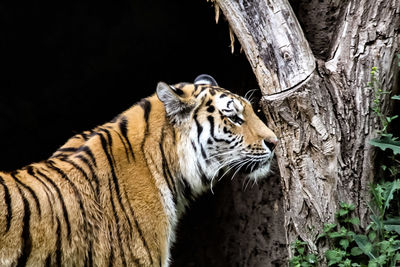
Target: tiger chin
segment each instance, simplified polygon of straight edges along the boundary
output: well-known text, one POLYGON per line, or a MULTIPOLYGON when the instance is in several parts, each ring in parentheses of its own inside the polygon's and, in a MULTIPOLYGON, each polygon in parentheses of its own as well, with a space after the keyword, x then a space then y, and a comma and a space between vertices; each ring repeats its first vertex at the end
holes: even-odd
POLYGON ((189 201, 210 188, 218 176, 227 172, 240 172, 255 180, 263 177, 268 173, 274 147, 278 141, 275 135, 255 114, 248 100, 219 87, 211 76, 201 75, 192 83, 182 83, 171 85, 160 82, 154 95, 140 101, 108 123, 73 136, 47 160, 29 165, 19 170, 8 173, 0 173, 0 266, 169 266, 171 246, 175 239, 174 232, 179 218, 189 201))

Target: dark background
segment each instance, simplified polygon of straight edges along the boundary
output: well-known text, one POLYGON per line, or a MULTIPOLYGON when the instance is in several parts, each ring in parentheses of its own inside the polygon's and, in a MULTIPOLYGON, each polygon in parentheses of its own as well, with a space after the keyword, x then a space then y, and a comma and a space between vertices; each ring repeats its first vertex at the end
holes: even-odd
MULTIPOLYGON (((239 52, 240 46, 236 40, 235 54, 231 54, 228 24, 221 15, 220 23, 215 25, 213 5, 205 0, 185 1, 172 0, 164 1, 137 0, 123 1, 38 1, 15 1, 0 1, 0 170, 9 171, 47 158, 70 137, 77 133, 107 122, 142 98, 154 93, 157 82, 161 80, 170 83, 185 81, 191 82, 198 74, 207 73, 213 76, 221 86, 243 95, 248 90, 258 87, 250 66, 244 55, 239 52)), ((279 179, 277 175, 243 191, 243 182, 238 177, 232 182, 228 178, 215 188, 215 194, 207 193, 192 205, 179 226, 176 244, 172 252, 173 266, 284 266, 286 250, 279 179)))
POLYGON ((161 80, 171 83, 193 80, 198 74, 209 73, 225 88, 246 91, 257 86, 254 76, 244 54, 240 54, 238 41, 235 54, 231 55, 228 24, 222 18, 217 26, 214 19, 214 8, 206 0, 196 1, 91 1, 83 0, 78 2, 64 1, 23 1, 0 2, 1 45, 0 50, 1 77, 0 90, 0 143, 1 149, 0 170, 11 170, 48 157, 72 135, 106 122, 142 98, 154 93, 157 82, 161 80))

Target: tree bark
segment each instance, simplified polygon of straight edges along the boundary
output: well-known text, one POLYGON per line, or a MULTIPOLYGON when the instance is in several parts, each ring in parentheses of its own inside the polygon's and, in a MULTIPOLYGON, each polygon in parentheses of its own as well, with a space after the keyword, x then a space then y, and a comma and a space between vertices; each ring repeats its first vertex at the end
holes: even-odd
MULTIPOLYGON (((396 55, 399 51, 400 37, 400 0, 362 0, 336 1, 332 0, 316 1, 296 1, 296 10, 302 14, 312 14, 301 18, 301 25, 312 25, 314 21, 328 27, 323 28, 316 26, 314 32, 307 28, 304 34, 293 10, 287 0, 239 0, 214 0, 215 4, 221 9, 238 39, 252 67, 264 96, 262 102, 269 126, 276 132, 280 139, 276 152, 283 188, 286 236, 288 244, 298 239, 305 240, 313 251, 322 252, 324 248, 317 241, 317 237, 322 231, 323 224, 333 221, 339 202, 355 203, 357 213, 365 226, 368 219, 367 215, 368 187, 373 178, 374 168, 374 151, 367 142, 376 136, 377 126, 376 119, 371 112, 373 93, 366 86, 369 80, 371 67, 377 66, 383 89, 398 91, 398 73, 396 55)), ((389 110, 388 105, 384 105, 383 110, 389 110)))

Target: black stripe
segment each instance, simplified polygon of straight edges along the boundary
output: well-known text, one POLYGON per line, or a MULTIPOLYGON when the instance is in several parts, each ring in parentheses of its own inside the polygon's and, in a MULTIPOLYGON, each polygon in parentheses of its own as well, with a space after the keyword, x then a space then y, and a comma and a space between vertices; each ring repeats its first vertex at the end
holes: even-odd
POLYGON ((99 180, 95 172, 91 163, 87 158, 82 155, 77 155, 76 157, 78 158, 87 165, 91 173, 92 180, 95 182, 96 187, 95 191, 96 195, 96 199, 99 200, 100 188, 99 180))
POLYGON ((45 265, 46 267, 50 267, 51 265, 51 256, 49 253, 47 257, 46 256, 45 265))
MULTIPOLYGON (((135 217, 133 209, 129 200, 130 199, 127 199, 128 205, 130 212, 135 224, 135 226, 138 232, 140 238, 148 254, 149 260, 150 258, 150 265, 153 265, 153 260, 151 255, 150 250, 146 241, 143 235, 143 233, 140 227, 138 222, 135 217)), ((125 196, 127 194, 124 189, 125 196)))
POLYGON ((146 123, 148 120, 149 115, 151 108, 151 103, 146 99, 142 99, 138 104, 144 111, 144 116, 146 123))
POLYGON ((176 88, 174 87, 175 90, 174 90, 176 93, 177 94, 180 96, 184 95, 184 91, 179 88, 176 88))
MULTIPOLYGON (((116 164, 116 160, 115 162, 114 154, 112 152, 113 140, 109 130, 104 128, 100 128, 97 134, 101 137, 103 137, 104 138, 101 132, 104 132, 107 136, 106 147, 108 147, 110 151, 109 155, 112 163, 113 164, 113 168, 116 164)), ((104 149, 104 146, 103 147, 104 149)))
POLYGON ((4 190, 4 199, 7 207, 6 226, 6 232, 8 232, 10 228, 11 224, 12 214, 12 207, 10 194, 7 186, 5 183, 4 179, 0 176, 0 184, 3 186, 4 190))
POLYGON ((203 158, 207 161, 207 159, 208 161, 207 156, 204 149, 203 145, 200 145, 201 149, 201 154, 203 158))
POLYGON ((175 133, 176 128, 174 126, 172 129, 172 135, 173 141, 172 139, 173 142, 174 147, 176 144, 176 131, 175 133))
POLYGON ((124 206, 122 203, 122 197, 118 181, 115 170, 115 159, 113 162, 113 155, 111 145, 112 145, 111 138, 111 137, 108 133, 107 137, 107 141, 105 138, 102 134, 99 134, 101 140, 103 151, 105 152, 110 168, 114 186, 116 191, 116 195, 121 208, 125 216, 126 217, 131 230, 132 230, 131 222, 130 221, 128 217, 124 206), (109 148, 110 151, 108 151, 108 146, 109 148))
POLYGON ((114 131, 118 136, 120 140, 124 147, 125 152, 127 160, 128 160, 129 163, 130 161, 128 149, 126 145, 124 140, 119 132, 114 130, 114 131))
MULTIPOLYGON (((100 137, 103 150, 106 156, 111 170, 111 174, 113 182, 114 187, 116 191, 116 197, 123 212, 131 229, 132 229, 132 227, 128 216, 127 215, 124 205, 122 203, 122 199, 120 190, 118 180, 116 176, 115 170, 111 155, 110 154, 108 150, 111 136, 108 135, 108 140, 106 140, 104 136, 101 134, 99 134, 100 137)), ((119 219, 113 199, 113 195, 111 183, 111 179, 109 179, 109 183, 108 184, 110 193, 110 197, 112 208, 114 212, 114 216, 116 221, 118 243, 120 247, 120 251, 122 258, 122 259, 124 266, 126 266, 126 262, 124 253, 121 241, 121 238, 119 229, 120 223, 119 224, 119 219)))
POLYGON ((183 188, 184 189, 180 191, 182 192, 184 198, 188 200, 190 200, 194 198, 192 190, 190 186, 184 177, 183 176, 180 180, 183 188))
POLYGON ((195 152, 197 152, 197 149, 193 140, 191 140, 191 144, 195 152))
POLYGON ((68 183, 72 188, 74 192, 74 194, 78 202, 83 219, 84 225, 84 232, 87 233, 88 233, 87 221, 86 214, 83 203, 81 194, 80 193, 73 182, 69 179, 65 172, 64 172, 60 169, 57 167, 55 165, 54 161, 50 160, 49 159, 47 166, 58 173, 62 179, 66 180, 68 183))
MULTIPOLYGON (((38 174, 43 177, 46 181, 50 183, 56 191, 58 197, 60 201, 62 207, 64 220, 66 224, 67 230, 67 237, 70 241, 71 239, 71 228, 69 220, 69 216, 67 211, 63 197, 60 190, 56 184, 48 177, 45 174, 38 170, 38 174)), ((57 219, 58 221, 58 218, 57 219)))
POLYGON ((56 234, 57 238, 56 245, 56 266, 61 266, 61 259, 62 255, 61 248, 62 241, 61 228, 60 222, 58 218, 57 219, 57 225, 56 234))
POLYGON ((23 222, 21 237, 21 254, 20 254, 18 259, 17 260, 17 267, 21 266, 26 266, 27 261, 31 253, 32 247, 32 242, 30 232, 30 219, 31 215, 30 210, 30 206, 28 201, 25 197, 24 194, 17 184, 17 186, 18 190, 22 198, 24 210, 23 218, 22 222, 23 222))
POLYGON ((210 105, 207 109, 207 112, 212 113, 215 111, 215 107, 211 105, 211 107, 210 105))
POLYGON ((93 246, 93 242, 91 239, 89 242, 88 249, 89 249, 88 253, 88 257, 86 262, 85 267, 88 266, 93 266, 93 259, 92 255, 93 251, 92 252, 93 246))
POLYGON ((128 130, 127 125, 128 121, 127 121, 126 117, 122 117, 120 122, 119 124, 119 128, 127 144, 128 144, 129 150, 134 161, 135 159, 135 157, 133 151, 132 146, 129 140, 128 135, 128 130))
POLYGON ((53 208, 54 196, 51 191, 47 184, 43 182, 40 178, 35 175, 34 171, 32 166, 28 166, 27 169, 28 174, 33 177, 42 184, 42 185, 45 189, 44 191, 46 195, 50 208, 52 221, 54 224, 54 210, 53 208), (50 196, 51 194, 51 198, 50 200, 50 196))
POLYGON ((97 168, 96 160, 91 150, 88 146, 81 146, 77 152, 83 152, 89 156, 94 166, 97 168))
POLYGON ((161 138, 159 145, 159 148, 161 153, 162 163, 163 176, 164 176, 167 182, 167 185, 173 197, 173 201, 176 206, 177 202, 177 194, 175 184, 172 175, 168 166, 168 163, 165 155, 164 150, 162 145, 164 137, 163 133, 162 131, 161 138))
POLYGON ((149 133, 149 129, 148 120, 151 108, 151 104, 148 100, 144 99, 143 99, 137 104, 142 107, 144 111, 144 115, 145 127, 143 140, 141 144, 141 150, 142 152, 144 147, 145 141, 149 133))
MULTIPOLYGON (((110 199, 112 208, 116 222, 115 221, 116 225, 117 238, 121 256, 121 259, 124 266, 126 266, 125 254, 123 249, 120 231, 120 220, 118 214, 116 210, 115 204, 113 199, 113 195, 111 183, 111 179, 109 179, 108 184, 109 189, 110 193, 110 199)), ((118 194, 117 197, 118 199, 118 194)), ((128 221, 129 223, 129 220, 128 221)))
POLYGON ((224 142, 228 144, 230 144, 230 141, 228 141, 224 139, 220 139, 216 137, 215 138, 214 131, 214 126, 215 128, 214 120, 213 116, 209 115, 207 118, 210 124, 210 134, 213 139, 218 142, 224 142))
MULTIPOLYGON (((134 249, 131 249, 131 242, 129 242, 128 241, 127 246, 129 246, 128 250, 130 253, 130 259, 133 259, 133 261, 137 266, 141 266, 140 261, 135 255, 135 253, 134 249)), ((133 210, 130 203, 129 199, 127 197, 128 206, 129 208, 133 219, 135 220, 134 216, 133 215, 133 210)), ((131 239, 133 237, 133 233, 132 235, 133 230, 131 230, 130 235, 131 239)), ((125 195, 127 195, 127 192, 123 189, 125 195)), ((148 245, 145 243, 142 244, 146 246, 148 245)), ((149 255, 150 260, 151 260, 151 256, 149 255)), ((143 242, 143 238, 141 236, 142 240, 143 242)), ((148 249, 147 247, 145 248, 148 249)), ((139 232, 139 229, 138 230, 139 232)))
POLYGON ((29 191, 34 200, 36 205, 36 209, 38 210, 39 217, 41 217, 41 208, 39 200, 36 194, 33 190, 32 188, 27 185, 23 183, 16 177, 16 173, 14 171, 12 174, 11 172, 11 177, 19 184, 25 188, 25 189, 29 191))
POLYGON ((86 172, 78 165, 74 162, 68 159, 61 159, 61 160, 70 164, 81 173, 86 181, 87 181, 91 188, 94 194, 95 192, 95 190, 86 172))
POLYGON ((199 108, 197 108, 194 112, 193 118, 196 124, 197 130, 198 141, 200 142, 200 136, 203 130, 203 127, 202 127, 197 119, 197 113, 199 108))
MULTIPOLYGON (((108 266, 111 267, 113 266, 114 262, 114 254, 113 250, 114 246, 112 235, 113 236, 111 229, 111 227, 109 224, 108 229, 109 227, 109 231, 110 239, 109 237, 110 243, 110 251, 109 262, 108 266)), ((111 201, 113 201, 112 198, 111 201)))
POLYGON ((212 180, 207 179, 206 175, 205 175, 203 170, 200 164, 196 164, 198 165, 198 168, 200 172, 200 176, 202 183, 206 185, 210 183, 209 182, 212 180))
POLYGON ((80 134, 85 141, 87 141, 88 140, 91 133, 90 131, 87 131, 83 132, 80 134))

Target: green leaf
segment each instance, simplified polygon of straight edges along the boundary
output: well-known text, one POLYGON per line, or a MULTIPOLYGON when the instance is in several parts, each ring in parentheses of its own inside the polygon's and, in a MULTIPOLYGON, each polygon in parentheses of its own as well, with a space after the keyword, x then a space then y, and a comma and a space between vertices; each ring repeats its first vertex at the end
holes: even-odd
POLYGON ((376 232, 375 231, 371 231, 368 235, 369 240, 372 242, 375 240, 376 236, 376 232))
POLYGON ((328 266, 330 266, 334 264, 339 263, 346 254, 347 253, 341 250, 327 250, 325 253, 325 255, 328 261, 328 266))
POLYGON ((351 267, 351 260, 350 259, 346 259, 346 260, 339 264, 338 266, 341 267, 351 267))
POLYGON ((385 253, 389 248, 391 245, 389 241, 385 240, 384 240, 380 242, 379 243, 380 252, 382 253, 385 253))
POLYGON ((346 234, 341 232, 333 232, 328 234, 329 238, 337 238, 346 236, 346 234))
POLYGON ((315 254, 308 254, 305 258, 305 259, 308 263, 315 264, 317 263, 317 258, 315 254))
POLYGON ((386 263, 386 258, 388 258, 384 255, 380 255, 379 257, 374 260, 374 261, 380 265, 382 265, 386 263))
MULTIPOLYGON (((383 195, 384 191, 381 185, 379 184, 375 184, 371 185, 371 194, 373 195, 373 199, 379 209, 382 209, 384 200, 383 195)), ((372 208, 371 210, 373 210, 372 208)))
POLYGON ((393 98, 391 99, 396 100, 400 100, 400 95, 396 95, 391 97, 393 98))
POLYGON ((372 251, 372 245, 369 241, 367 236, 363 235, 356 235, 355 234, 354 239, 358 246, 363 252, 365 254, 369 256, 371 260, 375 258, 373 254, 371 253, 372 251))
POLYGON ((389 218, 383 222, 385 230, 391 232, 389 231, 394 231, 398 233, 400 236, 400 217, 396 217, 392 218, 389 218))
POLYGON ((354 247, 350 250, 352 251, 350 252, 352 256, 358 256, 364 253, 363 252, 359 247, 354 247))
POLYGON ((353 217, 345 221, 350 223, 357 226, 360 225, 360 219, 357 217, 353 217))
POLYGON ((384 184, 388 187, 385 188, 384 196, 385 202, 384 206, 384 210, 386 210, 389 206, 390 201, 393 199, 394 192, 400 189, 400 180, 395 180, 395 181, 384 184))
POLYGON ((338 216, 343 217, 343 216, 348 214, 349 212, 349 210, 344 209, 340 209, 338 213, 338 216))
POLYGON ((345 251, 347 249, 349 245, 349 241, 346 239, 341 239, 339 243, 343 248, 345 251))
POLYGON ((355 208, 356 207, 352 204, 347 203, 345 202, 341 202, 340 204, 341 208, 345 209, 346 210, 353 211, 355 208))
POLYGON ((373 146, 377 147, 384 151, 388 148, 392 150, 394 154, 394 155, 399 154, 400 154, 400 141, 396 141, 392 139, 392 135, 391 137, 387 136, 383 136, 380 138, 376 138, 369 141, 369 143, 373 146))
POLYGON ((337 224, 327 223, 328 224, 324 224, 323 229, 325 233, 329 232, 337 226, 337 224))

